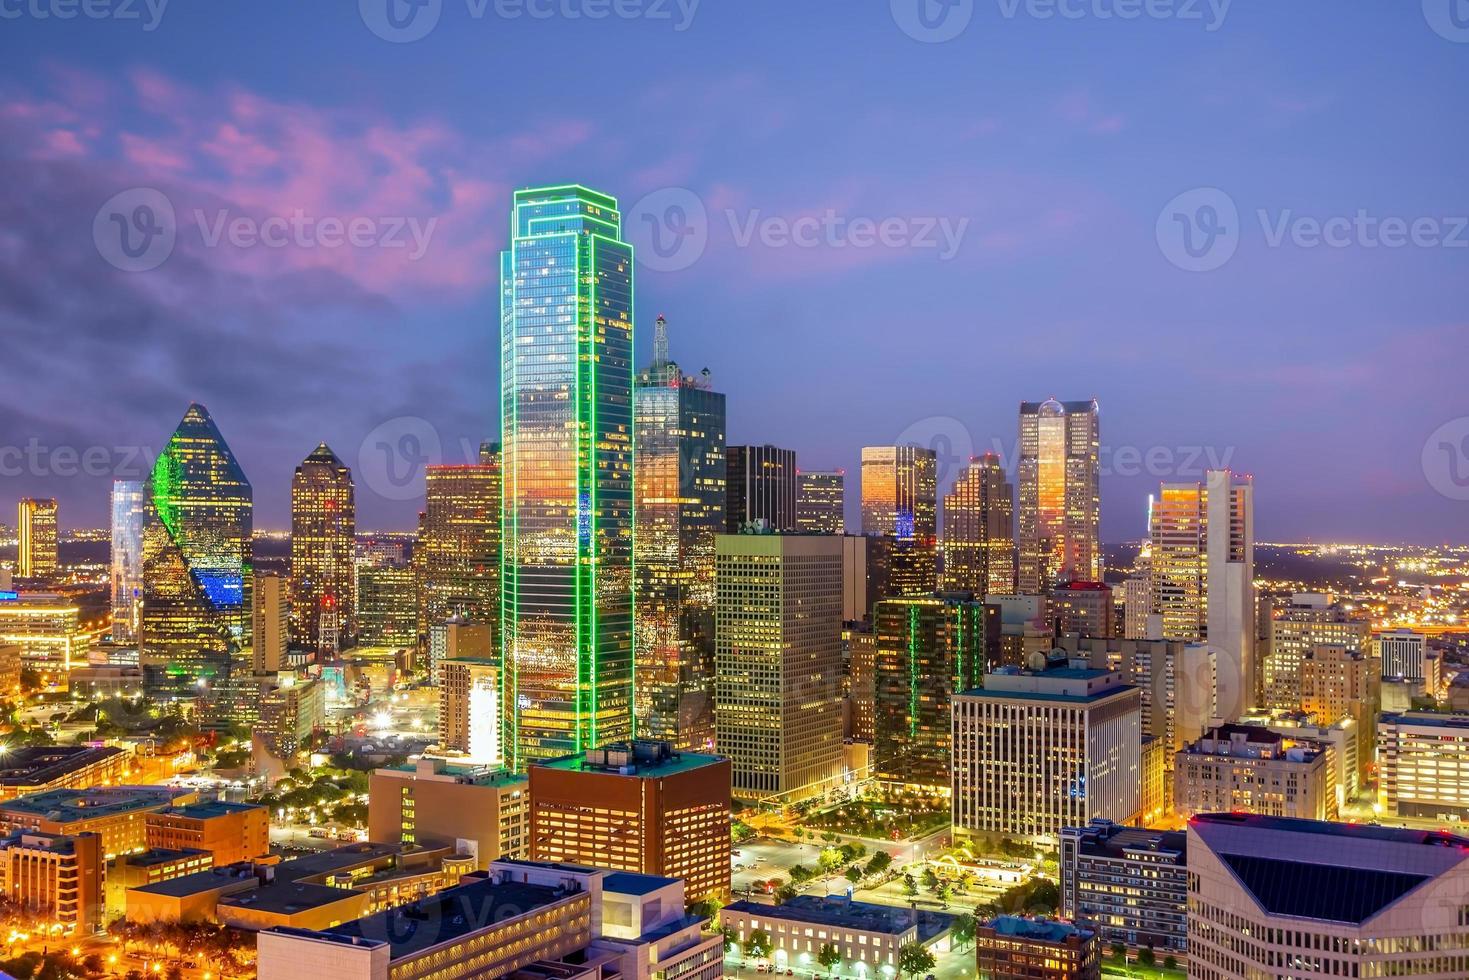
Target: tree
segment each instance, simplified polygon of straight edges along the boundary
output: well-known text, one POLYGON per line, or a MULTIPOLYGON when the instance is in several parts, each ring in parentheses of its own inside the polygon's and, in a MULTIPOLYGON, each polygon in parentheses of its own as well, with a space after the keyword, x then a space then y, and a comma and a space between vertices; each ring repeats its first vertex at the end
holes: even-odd
POLYGON ((1176 956, 1170 954, 1165 957, 1163 966, 1165 970, 1172 972, 1177 972, 1179 964, 1176 956))
POLYGON ((933 890, 937 888, 938 882, 937 876, 931 867, 925 867, 921 876, 921 881, 924 887, 933 890))
POLYGON ((870 876, 880 874, 888 869, 892 863, 892 856, 886 852, 878 851, 871 858, 868 862, 865 868, 865 873, 870 876))
POLYGON ((920 942, 909 942, 900 947, 897 954, 898 973, 912 977, 927 973, 932 970, 936 963, 935 956, 920 942))
POLYGON ((863 875, 862 870, 854 864, 847 868, 845 875, 848 881, 855 885, 861 882, 863 875))
POLYGON ((732 927, 724 926, 720 931, 722 936, 724 953, 728 954, 738 938, 737 932, 732 927))
POLYGON ((797 864, 790 869, 789 873, 790 881, 796 885, 800 885, 810 881, 816 874, 803 865, 797 864))
POLYGON ((911 874, 905 873, 903 877, 904 889, 905 895, 912 897, 918 895, 918 888, 917 883, 911 874))
POLYGON ((1150 945, 1141 949, 1138 956, 1138 963, 1144 966, 1151 967, 1155 965, 1156 961, 1156 954, 1150 945))
POLYGON ((1114 959, 1119 963, 1124 962, 1126 957, 1127 949, 1124 943, 1118 942, 1111 943, 1111 952, 1114 959))
POLYGON ((831 943, 827 943, 822 945, 817 957, 818 962, 829 974, 841 961, 841 955, 835 946, 831 943))
POLYGON ((755 929, 751 933, 746 946, 747 952, 756 959, 768 958, 773 950, 772 940, 768 932, 763 929, 755 929))
POLYGON ((777 904, 784 904, 794 898, 798 893, 797 888, 792 884, 786 884, 775 890, 775 897, 777 904))
POLYGON ((977 921, 975 916, 967 913, 961 913, 955 917, 952 929, 953 940, 956 946, 962 947, 974 941, 976 935, 977 921))

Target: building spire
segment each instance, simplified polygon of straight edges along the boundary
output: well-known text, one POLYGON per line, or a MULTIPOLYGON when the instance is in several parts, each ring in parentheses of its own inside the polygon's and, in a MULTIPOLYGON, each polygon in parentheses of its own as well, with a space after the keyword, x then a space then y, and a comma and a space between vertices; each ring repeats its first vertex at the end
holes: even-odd
POLYGON ((661 313, 657 318, 655 324, 654 355, 654 368, 660 368, 666 367, 669 361, 669 348, 666 319, 661 313))

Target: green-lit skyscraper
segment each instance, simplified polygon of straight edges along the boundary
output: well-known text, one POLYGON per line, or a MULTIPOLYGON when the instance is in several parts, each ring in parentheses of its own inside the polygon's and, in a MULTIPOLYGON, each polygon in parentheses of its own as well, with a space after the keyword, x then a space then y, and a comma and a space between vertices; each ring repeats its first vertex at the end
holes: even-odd
POLYGON ((506 756, 512 767, 632 737, 633 673, 633 248, 623 239, 616 199, 577 185, 520 190, 514 196, 510 247, 501 257, 502 322, 503 608, 502 658, 506 756))
POLYGON ((205 407, 193 403, 157 460, 144 489, 143 574, 143 605, 140 627, 140 663, 149 673, 149 684, 188 683, 218 672, 222 659, 250 644, 252 585, 252 488, 205 407))

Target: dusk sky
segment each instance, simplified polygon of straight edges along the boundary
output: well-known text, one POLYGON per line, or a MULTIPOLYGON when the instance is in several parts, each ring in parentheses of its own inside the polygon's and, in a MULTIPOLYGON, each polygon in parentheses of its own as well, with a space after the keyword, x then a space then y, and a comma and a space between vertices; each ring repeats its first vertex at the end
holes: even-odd
POLYGON ((576 181, 617 196, 640 255, 636 300, 639 365, 649 359, 654 317, 668 316, 674 357, 729 395, 729 441, 794 447, 802 469, 847 467, 853 517, 860 446, 935 441, 951 456, 999 448, 1010 463, 1020 400, 1098 398, 1102 409, 1104 541, 1141 537, 1147 495, 1163 479, 1197 480, 1211 460, 1255 475, 1258 539, 1469 543, 1469 15, 1451 18, 1453 0, 1058 0, 650 0, 294 0, 87 0, 12 0, 0 0, 0 332, 0 522, 11 524, 19 496, 57 496, 64 528, 103 526, 112 476, 139 478, 192 400, 206 404, 254 485, 257 528, 287 526, 291 469, 324 440, 357 472, 360 528, 411 529, 421 500, 389 479, 416 446, 452 463, 498 431, 498 267, 515 187, 576 181), (164 252, 120 253, 118 233, 153 229, 164 252))

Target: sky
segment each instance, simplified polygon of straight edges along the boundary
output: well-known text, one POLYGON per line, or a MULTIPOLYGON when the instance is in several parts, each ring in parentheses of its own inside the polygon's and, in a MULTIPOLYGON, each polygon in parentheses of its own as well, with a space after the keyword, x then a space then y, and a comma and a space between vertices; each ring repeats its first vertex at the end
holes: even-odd
POLYGON ((1254 474, 1260 540, 1469 542, 1469 13, 1448 0, 1342 4, 1339 0, 338 0, 0 0, 0 497, 57 496, 64 528, 104 526, 111 479, 141 477, 192 400, 206 404, 254 485, 257 527, 286 527, 292 468, 324 440, 356 471, 360 528, 411 529, 421 500, 420 460, 454 462, 498 431, 498 265, 514 188, 577 181, 618 197, 637 253, 637 361, 648 360, 655 316, 667 315, 674 358, 729 395, 729 441, 794 447, 802 469, 847 468, 853 518, 860 447, 909 441, 939 447, 947 480, 969 454, 997 448, 1012 465, 1019 401, 1097 398, 1102 410, 1104 540, 1142 536, 1148 495, 1162 481, 1195 482, 1211 464, 1254 474))

